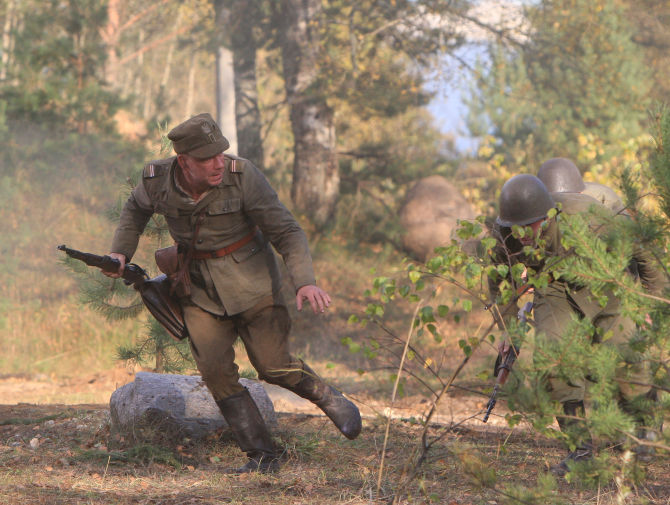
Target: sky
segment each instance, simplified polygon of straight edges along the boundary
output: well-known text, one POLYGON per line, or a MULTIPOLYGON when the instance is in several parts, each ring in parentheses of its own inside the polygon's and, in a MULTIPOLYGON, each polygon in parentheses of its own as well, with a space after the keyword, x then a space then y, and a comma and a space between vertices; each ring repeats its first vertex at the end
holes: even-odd
MULTIPOLYGON (((474 153, 478 145, 478 139, 470 136, 466 125, 467 108, 463 100, 470 95, 471 75, 456 58, 446 57, 441 64, 442 68, 427 84, 428 89, 435 92, 434 98, 428 107, 442 131, 454 137, 456 149, 463 154, 474 153)), ((528 4, 530 0, 482 0, 470 13, 472 17, 494 26, 500 25, 510 28, 522 26, 521 9, 524 3, 528 4)), ((472 43, 456 52, 458 57, 472 67, 478 60, 485 61, 485 44, 490 40, 490 34, 485 30, 473 24, 463 26, 463 33, 472 43)))
MULTIPOLYGON (((439 76, 428 84, 428 88, 435 93, 433 100, 429 104, 428 109, 434 116, 441 131, 454 137, 456 149, 462 154, 471 154, 476 151, 478 144, 478 139, 470 136, 466 124, 468 110, 464 100, 471 94, 470 87, 469 73, 461 68, 454 60, 445 62, 445 71, 451 75, 450 79, 439 76)), ((477 59, 478 55, 483 56, 483 48, 471 48, 459 52, 459 56, 469 63, 474 64, 477 59)))

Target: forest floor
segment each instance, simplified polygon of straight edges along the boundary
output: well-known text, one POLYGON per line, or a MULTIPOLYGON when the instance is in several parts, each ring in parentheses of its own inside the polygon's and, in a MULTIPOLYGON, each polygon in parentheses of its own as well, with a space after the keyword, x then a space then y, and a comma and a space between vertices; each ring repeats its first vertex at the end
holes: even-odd
MULTIPOLYGON (((279 416, 275 439, 284 449, 284 462, 278 474, 232 476, 222 473, 225 468, 242 465, 245 459, 227 433, 218 433, 205 440, 168 440, 131 443, 110 431, 108 399, 112 391, 133 378, 132 371, 121 368, 76 379, 54 381, 46 377, 0 377, 0 505, 74 505, 214 505, 234 503, 273 505, 324 504, 387 504, 403 479, 403 470, 419 447, 421 427, 407 419, 421 414, 427 405, 425 399, 409 395, 393 406, 394 419, 384 452, 386 420, 378 414, 386 408, 384 403, 360 390, 352 393, 364 416, 363 434, 352 442, 341 436, 328 420, 310 404, 277 388, 267 388, 279 416), (78 396, 93 399, 88 403, 74 404, 69 400, 78 396), (378 481, 382 451, 384 455, 383 477, 378 481)), ((442 405, 432 435, 441 432, 444 437, 431 449, 416 478, 400 493, 397 503, 484 504, 522 503, 508 500, 509 486, 534 488, 552 464, 564 457, 564 449, 555 441, 541 437, 522 425, 509 429, 504 420, 505 404, 501 401, 488 425, 481 422, 481 410, 487 399, 457 389, 442 405), (489 487, 480 486, 481 479, 488 480, 489 487), (452 422, 462 421, 456 428, 452 422)), ((670 504, 670 457, 661 455, 645 468, 646 477, 624 503, 670 504)), ((616 503, 622 496, 615 484, 592 490, 560 479, 545 503, 601 504, 616 503)))

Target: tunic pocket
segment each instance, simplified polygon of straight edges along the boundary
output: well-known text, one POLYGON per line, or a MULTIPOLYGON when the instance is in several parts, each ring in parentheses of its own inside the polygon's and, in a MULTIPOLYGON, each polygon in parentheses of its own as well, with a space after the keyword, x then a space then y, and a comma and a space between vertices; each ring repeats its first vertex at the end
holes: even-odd
POLYGON ((229 199, 219 200, 212 203, 208 206, 207 211, 207 215, 213 216, 230 213, 237 212, 241 210, 241 201, 238 197, 233 199, 229 199))
POLYGON ((256 239, 255 239, 246 244, 230 254, 237 263, 241 263, 260 252, 263 247, 259 245, 256 239))

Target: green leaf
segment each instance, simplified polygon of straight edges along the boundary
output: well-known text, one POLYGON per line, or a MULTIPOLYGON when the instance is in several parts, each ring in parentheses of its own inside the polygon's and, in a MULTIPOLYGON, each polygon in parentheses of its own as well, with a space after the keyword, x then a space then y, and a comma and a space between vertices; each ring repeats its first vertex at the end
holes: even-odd
POLYGON ((426 265, 428 269, 432 272, 435 272, 441 269, 444 263, 444 260, 442 256, 437 256, 432 258, 428 261, 426 265))
POLYGON ((435 317, 434 319, 433 308, 430 306, 425 306, 420 309, 419 316, 422 322, 425 323, 436 322, 435 317))

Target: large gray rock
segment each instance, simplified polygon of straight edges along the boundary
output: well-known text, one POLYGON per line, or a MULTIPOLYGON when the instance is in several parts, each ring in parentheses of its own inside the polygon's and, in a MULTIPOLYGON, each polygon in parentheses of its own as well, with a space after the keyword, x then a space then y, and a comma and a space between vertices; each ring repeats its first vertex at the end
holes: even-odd
POLYGON ((403 244, 407 251, 420 260, 424 261, 433 254, 434 249, 439 246, 449 245, 458 220, 473 219, 477 216, 473 208, 454 186, 442 176, 436 175, 419 180, 408 192, 399 214, 401 223, 405 230, 403 238, 403 244))
MULTIPOLYGON (((112 428, 118 432, 136 439, 161 434, 172 436, 178 435, 196 438, 204 437, 221 428, 228 428, 227 424, 207 387, 199 376, 192 376, 138 372, 133 382, 125 385, 113 392, 110 399, 110 409, 112 428)), ((260 382, 240 378, 240 384, 247 388, 269 427, 276 427, 277 422, 273 404, 260 382)))

